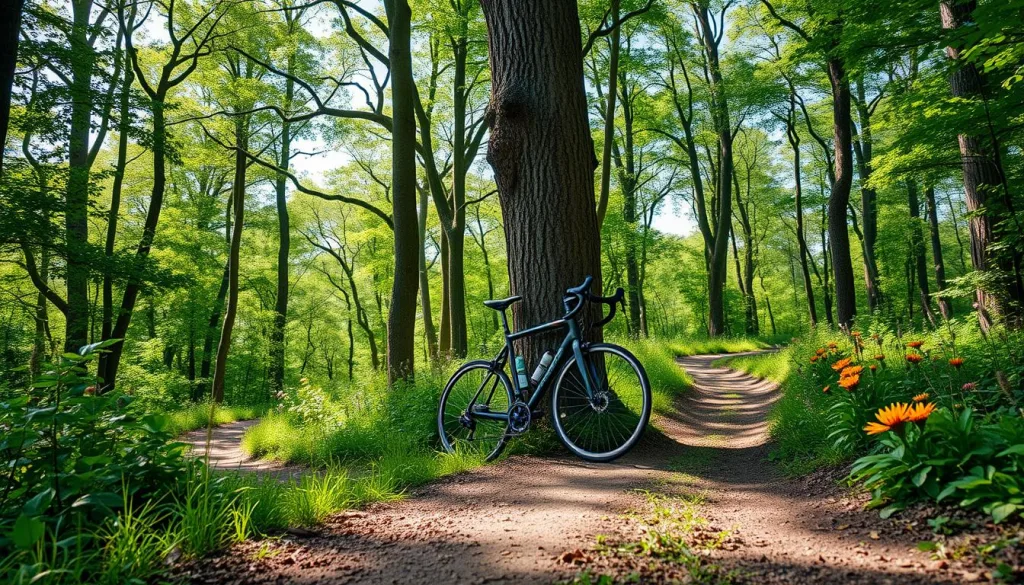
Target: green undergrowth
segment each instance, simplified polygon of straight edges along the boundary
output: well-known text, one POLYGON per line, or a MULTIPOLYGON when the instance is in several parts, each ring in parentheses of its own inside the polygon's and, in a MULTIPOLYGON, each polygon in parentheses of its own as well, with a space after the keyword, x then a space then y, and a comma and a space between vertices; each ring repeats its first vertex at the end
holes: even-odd
POLYGON ((753 355, 730 356, 719 359, 713 363, 717 366, 722 366, 742 371, 756 377, 777 382, 783 382, 789 375, 794 365, 791 352, 788 348, 776 352, 753 355))
POLYGON ((211 402, 200 402, 191 404, 181 409, 168 413, 169 421, 169 431, 173 434, 179 434, 202 428, 221 425, 243 420, 250 420, 260 417, 267 410, 267 406, 250 406, 216 405, 211 402))
POLYGON ((773 345, 768 341, 756 338, 746 337, 719 337, 717 338, 703 338, 676 340, 671 340, 666 342, 676 356, 680 356, 743 352, 769 348, 773 345))

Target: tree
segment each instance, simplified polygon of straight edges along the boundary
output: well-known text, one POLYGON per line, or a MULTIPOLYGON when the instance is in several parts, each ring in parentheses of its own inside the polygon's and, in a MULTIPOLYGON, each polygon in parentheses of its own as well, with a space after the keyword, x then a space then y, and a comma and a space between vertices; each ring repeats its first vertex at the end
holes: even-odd
POLYGON ((387 369, 389 383, 413 377, 415 333, 415 318, 419 272, 419 256, 416 246, 419 240, 416 182, 416 145, 415 100, 416 90, 413 78, 410 41, 411 29, 411 12, 407 0, 388 0, 387 5, 389 26, 389 57, 392 79, 392 187, 395 265, 388 324, 387 369))
POLYGON ((0 6, 0 53, 0 174, 2 174, 3 166, 2 150, 6 147, 10 115, 12 91, 16 67, 18 46, 22 16, 25 0, 12 0, 0 6))
MULTIPOLYGON (((588 125, 578 13, 575 2, 482 0, 482 7, 487 24, 492 82, 488 119, 490 138, 487 158, 494 172, 504 219, 511 291, 525 298, 512 309, 515 320, 521 326, 557 318, 563 310, 559 303, 566 289, 580 283, 588 274, 595 277, 595 290, 600 290, 601 278, 599 229, 594 204, 593 174, 596 163, 588 125)), ((546 348, 543 338, 525 340, 523 354, 535 360, 546 348)))

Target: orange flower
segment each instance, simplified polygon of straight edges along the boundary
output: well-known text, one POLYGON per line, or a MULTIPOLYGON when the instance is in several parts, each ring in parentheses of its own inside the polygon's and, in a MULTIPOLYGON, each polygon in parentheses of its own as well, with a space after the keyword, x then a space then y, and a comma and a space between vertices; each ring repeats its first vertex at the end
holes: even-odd
POLYGON ((861 332, 857 331, 853 331, 852 333, 851 331, 851 336, 856 337, 861 337, 861 332))
POLYGON ((813 363, 817 362, 819 358, 819 356, 818 355, 814 355, 810 357, 810 362, 813 363))
POLYGON ((916 349, 920 349, 924 344, 924 342, 919 340, 915 341, 912 341, 908 343, 907 344, 908 347, 916 349))
POLYGON ((854 366, 849 366, 843 369, 840 375, 842 379, 843 378, 858 375, 863 371, 863 367, 859 365, 852 365, 854 366))
POLYGON ((922 394, 915 395, 912 400, 916 403, 922 402, 926 401, 929 397, 930 395, 927 393, 920 393, 922 394))
POLYGON ((924 422, 935 409, 936 405, 933 403, 921 404, 923 403, 917 403, 908 409, 906 417, 907 421, 916 423, 920 422, 924 422))
POLYGON ((836 362, 831 366, 833 370, 838 372, 842 370, 851 364, 851 358, 843 358, 836 362))
POLYGON ((826 345, 831 349, 836 349, 838 346, 837 342, 831 341, 826 345))
POLYGON ((876 354, 874 357, 875 360, 880 361, 884 361, 885 359, 885 355, 881 354, 876 354))
POLYGON ((825 354, 826 352, 827 351, 823 348, 818 348, 816 351, 816 355, 821 356, 825 354))
POLYGON ((916 364, 920 363, 924 358, 919 354, 906 354, 906 359, 909 363, 916 364))
POLYGON ((857 373, 853 375, 841 378, 839 382, 839 385, 848 391, 852 391, 858 386, 860 381, 860 377, 857 373))
POLYGON ((954 357, 949 360, 949 365, 957 369, 958 369, 964 364, 964 359, 959 357, 954 357))
POLYGON ((869 367, 872 372, 877 371, 878 367, 877 365, 873 364, 872 363, 869 367))
POLYGON ((908 419, 910 407, 904 403, 894 403, 886 407, 879 409, 875 416, 878 422, 871 422, 862 429, 870 435, 880 434, 892 430, 898 430, 908 419))
POLYGON ((830 391, 830 385, 826 385, 823 389, 823 393, 828 394, 830 391))

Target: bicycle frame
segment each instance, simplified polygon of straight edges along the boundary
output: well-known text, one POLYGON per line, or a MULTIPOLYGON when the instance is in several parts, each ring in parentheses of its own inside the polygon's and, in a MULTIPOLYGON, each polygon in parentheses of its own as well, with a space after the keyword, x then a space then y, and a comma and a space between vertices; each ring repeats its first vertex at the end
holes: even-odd
MULTIPOLYGON (((516 355, 513 343, 516 340, 560 329, 566 329, 566 335, 559 347, 549 367, 526 402, 532 412, 545 394, 549 384, 556 372, 563 366, 563 362, 571 351, 583 376, 585 388, 588 398, 593 400, 594 392, 591 379, 593 375, 584 357, 579 325, 574 318, 564 318, 515 332, 510 331, 507 320, 507 316, 503 310, 502 319, 506 344, 492 362, 492 367, 500 371, 504 369, 506 363, 514 364, 516 355)), ((507 421, 509 417, 508 412, 473 411, 473 406, 490 380, 486 378, 470 402, 468 410, 476 417, 507 421)), ((513 374, 510 380, 517 398, 522 398, 525 390, 520 387, 518 377, 513 366, 513 374)), ((498 380, 495 380, 490 392, 493 396, 498 380)), ((489 403, 492 396, 487 397, 489 403)))

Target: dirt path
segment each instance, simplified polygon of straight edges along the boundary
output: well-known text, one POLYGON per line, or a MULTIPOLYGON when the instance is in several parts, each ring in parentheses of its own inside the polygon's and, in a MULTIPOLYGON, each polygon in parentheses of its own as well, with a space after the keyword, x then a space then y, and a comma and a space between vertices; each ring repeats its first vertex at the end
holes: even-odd
POLYGON ((247 429, 256 424, 258 420, 238 421, 213 428, 209 434, 206 428, 188 432, 180 440, 189 445, 192 453, 198 457, 206 458, 209 466, 222 470, 232 470, 246 472, 256 472, 276 476, 282 479, 296 477, 304 471, 303 467, 282 465, 280 462, 250 458, 241 448, 241 440, 247 429))
MULTIPOLYGON (((634 451, 614 464, 588 464, 575 459, 515 457, 423 488, 403 501, 339 515, 314 535, 241 545, 222 557, 205 562, 190 575, 193 583, 488 583, 551 583, 573 578, 582 567, 564 560, 570 551, 594 549, 597 535, 615 535, 632 529, 621 513, 644 503, 636 488, 651 489, 682 481, 707 495, 703 511, 716 529, 731 530, 730 545, 707 552, 713 562, 737 571, 741 581, 804 583, 931 583, 954 582, 926 569, 926 557, 912 549, 915 542, 891 522, 881 526, 876 514, 860 511, 860 502, 849 499, 827 478, 796 481, 782 478, 767 460, 767 415, 777 394, 773 385, 712 364, 718 356, 695 356, 679 360, 695 380, 695 389, 679 401, 675 415, 656 421, 661 432, 651 432, 634 451)), ((231 449, 235 424, 218 430, 211 459, 231 463, 240 455, 231 449)))

